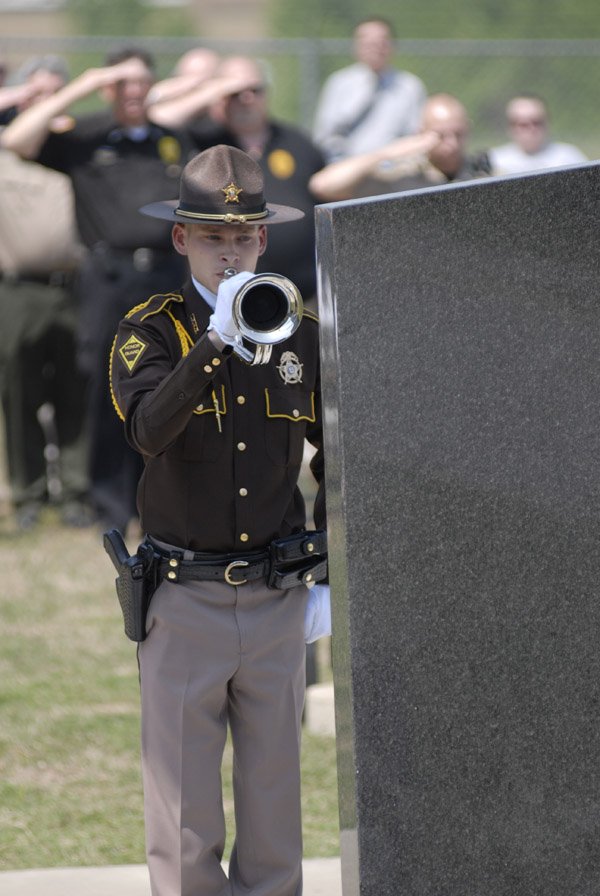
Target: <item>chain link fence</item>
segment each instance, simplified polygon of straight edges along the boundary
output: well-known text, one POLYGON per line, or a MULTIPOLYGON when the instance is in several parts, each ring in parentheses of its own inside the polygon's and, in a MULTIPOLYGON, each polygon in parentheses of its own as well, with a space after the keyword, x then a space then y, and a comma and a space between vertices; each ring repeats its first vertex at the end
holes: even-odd
MULTIPOLYGON (((455 94, 466 105, 472 120, 472 148, 482 149, 505 141, 504 107, 510 97, 524 91, 539 94, 546 99, 550 111, 553 137, 576 144, 591 158, 600 158, 600 126, 597 115, 600 56, 600 40, 403 40, 397 42, 396 65, 420 75, 430 94, 442 91, 455 94)), ((310 131, 321 83, 328 74, 352 61, 352 44, 347 39, 279 39, 243 41, 189 38, 128 37, 0 37, 0 50, 11 68, 28 56, 46 53, 58 53, 67 58, 73 76, 91 65, 101 64, 107 51, 126 43, 142 45, 153 53, 157 61, 159 77, 167 77, 181 53, 201 43, 225 55, 241 54, 260 58, 266 62, 272 76, 271 107, 274 115, 310 131)))

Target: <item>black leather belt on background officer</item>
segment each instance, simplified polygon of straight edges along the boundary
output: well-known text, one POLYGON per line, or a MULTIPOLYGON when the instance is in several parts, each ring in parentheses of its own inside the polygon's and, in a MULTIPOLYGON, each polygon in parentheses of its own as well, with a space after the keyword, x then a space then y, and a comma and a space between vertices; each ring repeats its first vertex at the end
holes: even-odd
POLYGON ((145 622, 152 595, 164 579, 174 583, 192 581, 220 581, 232 586, 242 586, 248 582, 265 579, 269 588, 285 590, 304 584, 308 587, 327 578, 327 539, 325 530, 307 531, 272 541, 266 550, 231 554, 219 554, 166 549, 150 537, 140 545, 136 554, 131 557, 119 531, 114 529, 104 534, 104 546, 117 571, 116 588, 123 615, 125 633, 130 640, 141 642, 146 638, 145 622))

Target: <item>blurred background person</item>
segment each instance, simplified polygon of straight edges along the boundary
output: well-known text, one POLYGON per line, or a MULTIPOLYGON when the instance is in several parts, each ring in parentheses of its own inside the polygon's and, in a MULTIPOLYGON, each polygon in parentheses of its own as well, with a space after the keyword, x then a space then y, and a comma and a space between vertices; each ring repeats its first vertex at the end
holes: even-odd
POLYGON ((513 174, 580 163, 587 161, 586 156, 574 145, 551 140, 549 133, 549 118, 546 103, 541 97, 531 94, 522 94, 510 99, 505 111, 508 130, 511 138, 510 142, 490 150, 490 155, 495 174, 513 174))
MULTIPOLYGON (((24 62, 16 72, 8 79, 8 83, 0 85, 0 125, 6 125, 15 118, 17 114, 32 104, 54 94, 66 84, 69 79, 68 68, 64 58, 49 53, 48 55, 32 57, 24 62)), ((60 123, 54 123, 58 127, 60 123)))
POLYGON ((394 33, 392 24, 384 18, 370 17, 357 24, 353 34, 356 63, 335 72, 325 81, 317 103, 313 133, 316 144, 321 147, 328 161, 373 151, 398 137, 415 133, 418 129, 422 108, 426 98, 426 89, 422 81, 412 73, 394 68, 391 64, 394 51, 394 33))
POLYGON ((191 118, 206 112, 212 103, 221 97, 221 93, 214 90, 215 75, 220 62, 219 54, 207 48, 199 47, 190 50, 183 54, 176 63, 171 76, 155 83, 147 94, 146 103, 150 120, 167 127, 178 127, 184 124, 191 118))
POLYGON ((149 121, 145 101, 154 80, 154 61, 144 50, 128 46, 110 55, 105 67, 88 69, 52 96, 23 111, 2 132, 0 143, 24 157, 69 175, 73 186, 77 220, 82 240, 89 250, 82 264, 80 282, 81 310, 79 334, 79 361, 88 378, 91 492, 99 523, 105 527, 117 526, 122 532, 137 515, 135 497, 141 469, 140 456, 128 446, 111 403, 108 374, 109 350, 119 321, 131 308, 155 292, 170 289, 183 272, 180 257, 172 248, 169 224, 139 214, 140 206, 169 195, 177 198, 180 171, 190 155, 183 136, 149 121), (109 106, 103 111, 84 116, 58 131, 53 126, 55 116, 64 114, 73 103, 99 91, 109 106))
POLYGON ((257 273, 276 271, 291 279, 298 287, 306 304, 315 306, 316 298, 316 279, 314 209, 315 199, 308 187, 310 177, 324 165, 324 157, 307 135, 294 126, 274 120, 269 113, 267 76, 261 65, 249 57, 229 57, 223 61, 217 72, 218 77, 236 86, 211 108, 212 120, 205 118, 191 125, 192 137, 199 152, 216 144, 233 145, 245 151, 258 162, 265 180, 265 192, 275 204, 291 205, 305 212, 305 217, 288 225, 284 233, 270 233, 268 246, 257 267, 257 273))
POLYGON ((217 54, 201 48, 184 54, 177 64, 176 71, 180 73, 155 84, 149 93, 146 102, 149 120, 165 127, 190 130, 194 131, 215 125, 216 121, 214 113, 226 97, 241 90, 246 86, 247 79, 243 72, 241 78, 235 74, 231 75, 221 74, 221 63, 217 54))
MULTIPOLYGON (((8 478, 17 527, 26 531, 38 522, 42 509, 49 501, 60 507, 62 523, 73 526, 89 525, 93 519, 88 500, 87 454, 85 426, 85 383, 76 363, 77 310, 74 294, 76 271, 84 250, 77 237, 71 183, 66 176, 22 159, 8 150, 0 148, 0 384, 5 431, 8 478)), ((13 84, 0 89, 0 113, 5 121, 14 119, 20 112, 62 89, 69 80, 66 62, 56 55, 31 58, 16 72, 13 84)), ((64 121, 56 119, 53 127, 64 126, 64 121)))
POLYGON ((487 153, 483 152, 473 154, 468 152, 468 141, 470 130, 469 117, 463 104, 451 94, 436 94, 428 98, 424 107, 418 135, 400 138, 377 150, 330 164, 311 178, 310 188, 320 201, 331 201, 391 193, 477 178, 490 175, 492 170, 487 153))

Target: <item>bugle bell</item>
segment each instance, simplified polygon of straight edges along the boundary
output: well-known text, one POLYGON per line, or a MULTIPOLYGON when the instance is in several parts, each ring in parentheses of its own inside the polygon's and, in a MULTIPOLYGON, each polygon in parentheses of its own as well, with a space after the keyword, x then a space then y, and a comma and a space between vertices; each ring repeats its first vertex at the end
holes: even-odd
MULTIPOLYGON (((293 282, 282 275, 271 273, 263 273, 250 278, 235 294, 232 307, 232 314, 234 321, 240 332, 242 339, 236 340, 234 351, 250 364, 266 364, 271 358, 272 345, 282 342, 291 336, 299 326, 303 312, 303 301, 300 292, 293 282), (241 342, 243 338, 256 346, 254 353, 241 342)), ((223 275, 228 278, 239 272, 234 268, 226 268, 223 275)))

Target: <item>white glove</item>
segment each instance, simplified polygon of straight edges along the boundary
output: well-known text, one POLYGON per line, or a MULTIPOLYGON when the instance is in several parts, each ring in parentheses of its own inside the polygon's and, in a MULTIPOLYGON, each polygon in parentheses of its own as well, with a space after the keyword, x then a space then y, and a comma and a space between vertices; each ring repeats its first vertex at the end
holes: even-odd
POLYGON ((309 594, 305 612, 305 621, 304 625, 305 639, 305 643, 309 644, 324 636, 331 635, 331 619, 330 590, 329 585, 323 584, 316 584, 309 590, 309 594))
POLYGON ((232 345, 242 337, 232 317, 232 308, 235 295, 244 284, 256 275, 249 272, 240 272, 232 277, 221 281, 218 289, 216 307, 209 320, 209 330, 213 329, 226 344, 232 345))

